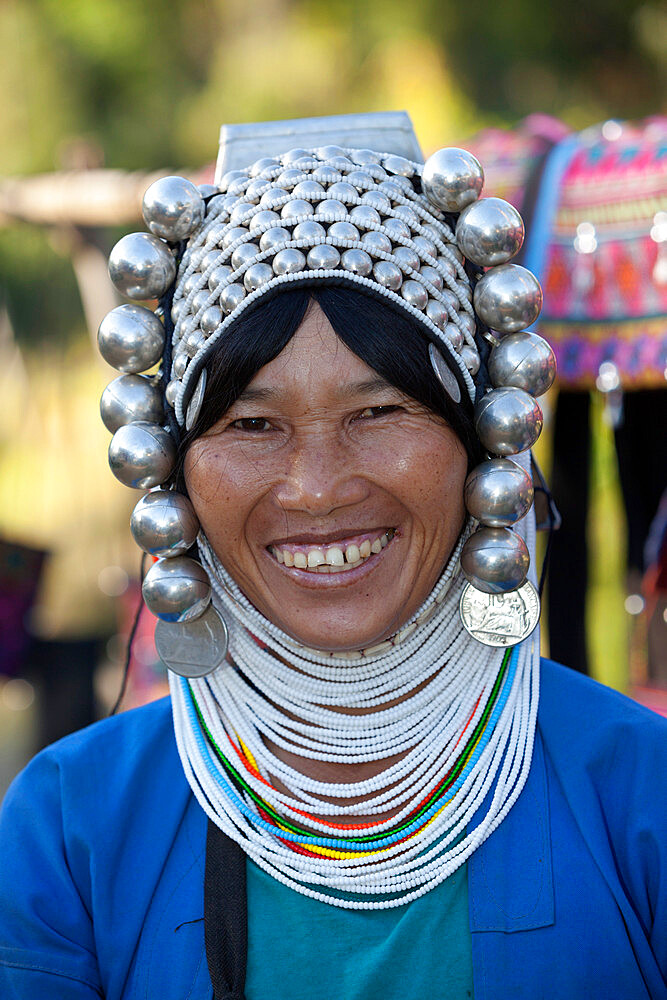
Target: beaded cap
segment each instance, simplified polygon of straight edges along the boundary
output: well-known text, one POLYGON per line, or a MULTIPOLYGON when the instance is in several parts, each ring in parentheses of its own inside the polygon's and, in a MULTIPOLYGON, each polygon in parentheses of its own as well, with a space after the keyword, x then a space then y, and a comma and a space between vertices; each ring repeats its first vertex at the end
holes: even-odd
POLYGON ((179 425, 193 423, 186 413, 195 385, 214 346, 246 308, 282 284, 320 280, 338 281, 363 287, 394 302, 422 323, 431 339, 441 347, 464 392, 474 401, 475 387, 472 378, 480 364, 470 282, 449 219, 422 194, 421 176, 423 165, 395 155, 327 146, 312 150, 292 150, 277 158, 262 158, 244 170, 229 171, 220 181, 220 193, 208 199, 203 224, 191 237, 178 269, 172 312, 175 323, 171 377, 167 389, 167 401, 173 405, 179 425))

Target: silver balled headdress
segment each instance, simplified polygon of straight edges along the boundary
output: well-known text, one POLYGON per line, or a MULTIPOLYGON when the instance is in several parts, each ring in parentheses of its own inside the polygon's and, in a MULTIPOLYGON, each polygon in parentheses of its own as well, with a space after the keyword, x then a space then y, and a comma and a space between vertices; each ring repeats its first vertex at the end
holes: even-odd
MULTIPOLYGON (((474 587, 487 593, 507 593, 524 584, 530 561, 524 540, 510 528, 529 511, 534 494, 528 473, 508 458, 533 446, 542 428, 542 415, 535 398, 548 389, 556 372, 552 351, 541 337, 522 331, 536 320, 543 301, 539 284, 529 270, 509 262, 522 247, 523 220, 512 206, 498 198, 480 198, 484 172, 473 155, 459 148, 440 149, 423 164, 395 153, 327 144, 308 149, 294 148, 224 173, 216 185, 199 188, 182 177, 165 177, 147 190, 142 210, 150 232, 124 236, 111 253, 109 270, 116 287, 131 299, 160 298, 163 318, 140 305, 122 304, 106 316, 99 330, 99 346, 106 361, 124 373, 106 388, 101 405, 104 422, 114 433, 108 456, 113 473, 125 484, 145 491, 169 482, 175 459, 174 433, 193 427, 206 391, 206 364, 231 325, 248 309, 282 286, 308 285, 316 281, 348 285, 386 299, 420 323, 429 342, 432 365, 444 389, 457 404, 466 398, 474 406, 477 434, 490 457, 471 473, 464 488, 468 512, 481 524, 463 547, 461 569, 474 587), (159 377, 140 375, 162 359, 159 377)), ((201 564, 183 555, 197 538, 198 522, 187 497, 165 488, 143 496, 132 515, 132 532, 141 548, 160 559, 147 572, 142 591, 149 609, 166 623, 193 622, 205 613, 212 590, 201 564)))

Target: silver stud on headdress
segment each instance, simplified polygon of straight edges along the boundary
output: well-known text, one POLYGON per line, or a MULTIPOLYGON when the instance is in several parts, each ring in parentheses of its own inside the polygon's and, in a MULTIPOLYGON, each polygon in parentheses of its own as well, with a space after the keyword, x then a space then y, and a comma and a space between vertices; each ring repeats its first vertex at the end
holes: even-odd
MULTIPOLYGON (((184 178, 165 177, 147 190, 142 209, 150 233, 130 234, 116 245, 110 259, 110 275, 121 292, 138 300, 166 295, 174 327, 161 372, 165 404, 173 410, 172 426, 192 428, 204 397, 207 361, 227 329, 241 314, 275 287, 320 279, 356 285, 391 301, 421 323, 429 340, 432 366, 445 391, 458 403, 465 393, 474 406, 477 432, 490 457, 469 475, 465 489, 466 506, 480 525, 462 549, 461 564, 468 581, 485 593, 504 593, 523 585, 530 561, 524 541, 511 530, 532 504, 532 486, 526 473, 507 457, 531 448, 540 433, 543 418, 535 397, 547 390, 555 374, 554 354, 542 338, 521 331, 537 319, 542 298, 538 281, 525 268, 509 263, 523 243, 523 221, 512 206, 498 198, 480 198, 484 176, 473 154, 454 148, 439 150, 422 165, 399 155, 329 146, 261 158, 246 169, 227 171, 217 187, 200 189, 184 178), (485 339, 494 344, 486 364, 491 385, 478 381, 488 349, 485 339), (489 268, 473 285, 480 268, 489 268)), ((127 304, 111 311, 99 329, 100 350, 107 361, 125 374, 106 388, 101 409, 106 426, 115 432, 108 455, 113 472, 127 485, 146 490, 169 482, 176 449, 156 400, 156 381, 140 374, 153 366, 163 353, 165 333, 159 318, 144 307, 127 304)), ((142 498, 132 516, 132 531, 140 547, 158 558, 145 577, 143 591, 148 608, 158 617, 162 647, 174 643, 173 669, 183 660, 174 624, 201 620, 221 649, 221 631, 210 602, 210 585, 202 565, 184 555, 197 537, 198 522, 188 499, 163 488, 142 498)))

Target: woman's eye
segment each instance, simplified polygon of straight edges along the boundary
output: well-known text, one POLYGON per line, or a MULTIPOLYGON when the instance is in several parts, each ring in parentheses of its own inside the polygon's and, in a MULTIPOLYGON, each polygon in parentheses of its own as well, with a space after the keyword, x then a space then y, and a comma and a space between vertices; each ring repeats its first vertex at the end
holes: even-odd
POLYGON ((266 418, 258 417, 253 418, 240 418, 232 422, 232 428, 246 432, 256 433, 270 430, 271 425, 266 418))
POLYGON ((400 407, 396 405, 386 405, 382 406, 368 407, 361 412, 359 416, 365 419, 372 418, 370 419, 381 417, 387 415, 400 409, 400 407))

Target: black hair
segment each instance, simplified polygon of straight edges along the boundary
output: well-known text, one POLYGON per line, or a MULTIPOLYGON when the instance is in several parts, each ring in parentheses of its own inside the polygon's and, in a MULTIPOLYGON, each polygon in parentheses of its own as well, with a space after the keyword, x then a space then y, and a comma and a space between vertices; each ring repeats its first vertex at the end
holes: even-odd
POLYGON ((422 326, 406 312, 379 297, 372 296, 356 288, 314 283, 306 287, 285 289, 243 314, 222 339, 207 365, 207 380, 205 396, 197 419, 180 441, 177 474, 181 484, 184 458, 191 444, 214 425, 231 406, 261 368, 278 356, 301 325, 311 301, 317 302, 340 339, 351 351, 392 385, 444 420, 458 436, 467 453, 470 469, 482 459, 481 446, 474 430, 471 405, 466 393, 461 403, 455 404, 443 389, 432 370, 428 350, 429 342, 422 326))

